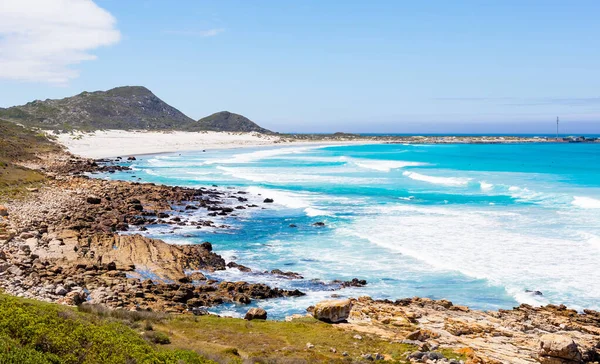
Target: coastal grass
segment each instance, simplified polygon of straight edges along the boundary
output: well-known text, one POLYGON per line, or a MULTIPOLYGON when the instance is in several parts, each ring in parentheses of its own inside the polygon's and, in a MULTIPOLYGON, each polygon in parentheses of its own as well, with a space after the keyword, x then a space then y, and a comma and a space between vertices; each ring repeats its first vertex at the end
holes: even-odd
MULTIPOLYGON (((168 333, 171 340, 170 348, 183 348, 200 352, 204 355, 220 362, 250 362, 273 363, 304 362, 350 362, 363 361, 362 355, 378 353, 383 354, 388 362, 406 363, 406 354, 418 350, 415 346, 386 340, 376 336, 347 330, 307 317, 293 320, 289 322, 255 320, 249 321, 233 318, 210 316, 203 316, 192 318, 184 316, 157 323, 154 327, 168 333)), ((456 353, 448 357, 459 357, 456 353)))
POLYGON ((171 363, 175 364, 186 363, 200 364, 213 362, 190 350, 169 349, 157 344, 167 344, 170 340, 166 333, 156 332, 147 336, 150 340, 145 339, 141 333, 121 321, 80 312, 72 308, 0 294, 0 363, 64 363, 68 364, 83 363, 132 363, 171 363))
POLYGON ((26 194, 29 189, 38 187, 46 179, 42 173, 20 166, 19 163, 36 159, 38 155, 60 151, 61 147, 48 138, 45 134, 38 132, 4 120, 0 120, 0 201, 18 197, 26 194))

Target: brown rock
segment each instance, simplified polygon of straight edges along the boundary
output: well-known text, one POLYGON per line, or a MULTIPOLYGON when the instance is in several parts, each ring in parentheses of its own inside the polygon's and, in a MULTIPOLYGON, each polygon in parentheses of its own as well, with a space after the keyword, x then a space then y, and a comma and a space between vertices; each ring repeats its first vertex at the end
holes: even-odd
POLYGON ((247 311, 247 312, 244 318, 246 320, 256 320, 254 319, 266 320, 267 318, 267 313, 264 309, 260 308, 252 308, 247 311))
POLYGON ((317 303, 315 306, 312 313, 315 318, 322 321, 333 323, 344 321, 348 318, 352 305, 351 300, 327 300, 317 303))
POLYGON ((582 356, 577 344, 568 336, 556 334, 545 334, 540 339, 540 347, 538 353, 538 360, 544 364, 563 364, 580 363, 582 360, 582 356))

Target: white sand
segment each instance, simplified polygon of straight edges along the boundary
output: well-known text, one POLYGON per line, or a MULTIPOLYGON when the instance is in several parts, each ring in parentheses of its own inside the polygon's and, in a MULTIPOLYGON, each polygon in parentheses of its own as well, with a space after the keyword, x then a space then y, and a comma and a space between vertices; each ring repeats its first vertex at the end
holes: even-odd
POLYGON ((69 149, 70 153, 89 158, 101 158, 184 151, 190 151, 272 145, 279 143, 287 143, 282 137, 255 133, 204 132, 157 132, 135 131, 107 130, 88 133, 58 134, 58 141, 69 149))
POLYGON ((133 156, 137 155, 189 151, 267 146, 280 144, 287 145, 335 145, 375 143, 371 141, 350 140, 306 141, 290 140, 280 136, 255 133, 215 132, 208 131, 204 132, 159 132, 137 131, 107 130, 88 133, 58 134, 58 141, 72 153, 87 158, 105 158, 133 156))

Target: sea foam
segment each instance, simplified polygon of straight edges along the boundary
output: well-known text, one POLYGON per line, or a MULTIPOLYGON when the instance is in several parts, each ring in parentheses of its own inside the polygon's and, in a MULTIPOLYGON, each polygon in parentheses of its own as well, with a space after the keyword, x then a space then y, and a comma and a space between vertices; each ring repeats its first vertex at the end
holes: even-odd
POLYGON ((472 179, 463 177, 443 177, 431 176, 409 171, 404 171, 403 175, 412 179, 429 183, 440 185, 459 187, 467 186, 472 179))

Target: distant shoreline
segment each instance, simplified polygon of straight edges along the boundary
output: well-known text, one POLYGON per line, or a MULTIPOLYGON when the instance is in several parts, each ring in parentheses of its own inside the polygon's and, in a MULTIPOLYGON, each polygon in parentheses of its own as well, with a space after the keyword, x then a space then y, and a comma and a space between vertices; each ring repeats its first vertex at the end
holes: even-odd
MULTIPOLYGON (((471 135, 442 136, 408 135, 366 135, 339 133, 329 134, 271 134, 231 132, 192 132, 174 131, 170 132, 152 131, 105 130, 88 133, 79 132, 59 134, 56 139, 72 153, 87 158, 109 158, 121 156, 143 155, 225 149, 285 145, 380 143, 417 144, 503 144, 526 143, 562 143, 573 142, 573 140, 565 140, 557 141, 551 137, 471 135)), ((600 139, 582 140, 577 142, 598 143, 600 139)))

